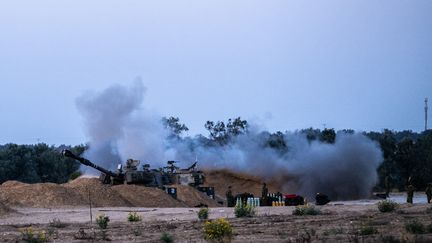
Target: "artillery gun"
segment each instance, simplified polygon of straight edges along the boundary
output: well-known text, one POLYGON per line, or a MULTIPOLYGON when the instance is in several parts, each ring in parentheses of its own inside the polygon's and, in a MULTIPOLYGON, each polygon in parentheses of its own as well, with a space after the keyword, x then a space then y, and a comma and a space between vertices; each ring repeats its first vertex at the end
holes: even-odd
POLYGON ((127 159, 125 168, 120 164, 115 172, 111 171, 99 166, 84 158, 76 155, 68 150, 63 150, 62 154, 67 157, 77 160, 82 164, 93 168, 101 172, 99 179, 102 183, 114 185, 119 184, 135 184, 147 186, 163 188, 166 185, 179 184, 184 185, 188 185, 196 187, 204 183, 204 176, 202 171, 196 170, 196 161, 193 165, 186 169, 181 169, 174 165, 175 161, 168 161, 168 166, 158 169, 150 169, 150 164, 144 164, 143 170, 138 170, 139 160, 127 159))

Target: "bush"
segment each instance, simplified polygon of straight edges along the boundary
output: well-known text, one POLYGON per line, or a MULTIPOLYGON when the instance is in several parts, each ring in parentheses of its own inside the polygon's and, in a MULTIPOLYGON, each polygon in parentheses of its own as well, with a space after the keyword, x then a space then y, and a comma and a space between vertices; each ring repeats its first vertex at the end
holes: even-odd
POLYGON ((380 212, 391 212, 395 210, 398 206, 399 205, 395 202, 390 200, 385 200, 378 202, 378 208, 380 212))
POLYGON ((321 214, 321 211, 312 206, 307 204, 308 205, 302 205, 296 206, 296 207, 292 214, 295 215, 317 215, 321 214))
POLYGON ((378 232, 378 231, 375 227, 371 226, 365 226, 361 228, 360 227, 359 234, 362 235, 368 235, 377 234, 378 232))
POLYGON ((127 220, 130 222, 135 222, 142 221, 142 216, 139 215, 135 212, 130 212, 128 215, 127 220))
POLYGON ((60 219, 56 218, 55 218, 49 222, 49 226, 51 227, 58 228, 63 228, 67 226, 66 224, 60 221, 60 219))
POLYGON ((237 204, 234 209, 235 216, 239 218, 240 217, 253 217, 255 214, 255 207, 251 206, 252 205, 237 204))
POLYGON ((43 242, 47 242, 48 240, 45 231, 34 231, 32 227, 29 227, 22 230, 21 231, 21 241, 25 242, 36 243, 43 242))
POLYGON ((161 237, 160 240, 165 243, 172 243, 174 242, 173 237, 169 234, 165 232, 164 232, 161 237))
POLYGON ((208 208, 202 208, 198 211, 197 215, 198 213, 198 218, 202 220, 208 219, 208 216, 209 212, 208 208))
POLYGON ((422 234, 426 233, 426 230, 424 225, 420 222, 416 220, 414 220, 405 224, 405 228, 407 231, 408 232, 414 234, 422 234))
POLYGON ((98 215, 96 219, 96 222, 101 229, 106 229, 108 225, 109 220, 110 222, 109 216, 102 214, 100 215, 98 215))
POLYGON ((204 227, 203 229, 204 235, 204 239, 210 241, 220 241, 220 242, 226 239, 228 240, 232 238, 233 230, 231 224, 224 218, 219 218, 213 221, 208 221, 204 223, 204 227))

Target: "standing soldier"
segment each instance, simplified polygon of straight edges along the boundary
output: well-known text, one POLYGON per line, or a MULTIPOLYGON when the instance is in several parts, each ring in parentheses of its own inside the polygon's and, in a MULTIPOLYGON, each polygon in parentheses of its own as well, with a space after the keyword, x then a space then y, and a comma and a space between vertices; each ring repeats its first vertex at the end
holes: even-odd
POLYGON ((390 175, 387 175, 385 178, 385 185, 386 193, 386 197, 389 197, 389 194, 391 190, 391 183, 392 179, 390 175))
POLYGON ((234 207, 234 199, 231 188, 233 187, 229 186, 227 191, 226 194, 227 203, 227 207, 234 207))
POLYGON ((412 204, 413 202, 413 198, 414 192, 416 188, 411 184, 409 184, 406 189, 407 189, 407 203, 411 203, 412 204))
POLYGON ((427 202, 430 203, 431 203, 432 195, 432 183, 428 183, 426 188, 425 193, 427 197, 427 202))
POLYGON ((268 206, 268 189, 265 182, 264 184, 263 182, 262 193, 262 202, 261 204, 265 206, 268 206))

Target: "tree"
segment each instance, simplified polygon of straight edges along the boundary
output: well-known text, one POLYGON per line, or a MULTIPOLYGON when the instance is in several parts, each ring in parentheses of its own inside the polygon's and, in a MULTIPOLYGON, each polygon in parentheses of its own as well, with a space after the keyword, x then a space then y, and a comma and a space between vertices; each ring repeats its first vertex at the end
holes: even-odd
POLYGON ((187 132, 189 129, 185 124, 181 124, 180 121, 181 120, 177 117, 172 117, 172 116, 168 118, 165 118, 167 117, 162 118, 162 122, 165 128, 169 130, 171 134, 170 133, 169 138, 180 138, 180 137, 183 132, 187 132))
POLYGON ((205 127, 209 132, 211 139, 220 145, 224 145, 228 143, 230 139, 231 139, 241 134, 247 133, 248 125, 247 120, 243 120, 239 117, 234 119, 228 119, 227 125, 222 121, 215 122, 211 121, 206 121, 205 127))
POLYGON ((325 128, 320 134, 320 141, 325 143, 329 143, 331 144, 335 143, 336 138, 336 134, 334 129, 329 129, 325 128))

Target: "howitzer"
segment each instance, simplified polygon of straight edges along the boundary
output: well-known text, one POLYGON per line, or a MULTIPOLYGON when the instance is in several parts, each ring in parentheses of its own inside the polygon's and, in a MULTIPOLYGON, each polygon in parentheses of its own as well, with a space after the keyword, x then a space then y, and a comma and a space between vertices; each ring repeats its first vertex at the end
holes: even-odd
POLYGON ((100 178, 99 179, 105 184, 121 184, 124 179, 124 175, 121 173, 115 173, 97 165, 82 157, 78 156, 74 154, 69 150, 63 150, 62 153, 65 157, 68 157, 74 159, 78 161, 82 164, 93 168, 101 172, 100 178))
POLYGON ((196 163, 191 166, 187 169, 180 169, 174 165, 175 161, 169 161, 168 166, 158 170, 149 168, 149 164, 145 164, 143 167, 144 170, 138 170, 139 160, 127 159, 125 169, 120 165, 117 171, 113 172, 97 165, 86 159, 76 155, 68 150, 63 150, 62 152, 64 156, 77 160, 82 164, 93 168, 101 172, 99 179, 105 184, 135 184, 162 188, 164 185, 179 184, 197 186, 203 184, 204 180, 203 172, 195 170, 196 163))

